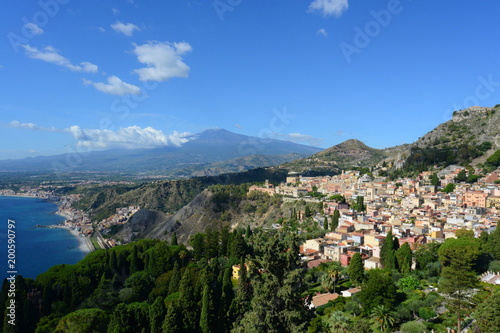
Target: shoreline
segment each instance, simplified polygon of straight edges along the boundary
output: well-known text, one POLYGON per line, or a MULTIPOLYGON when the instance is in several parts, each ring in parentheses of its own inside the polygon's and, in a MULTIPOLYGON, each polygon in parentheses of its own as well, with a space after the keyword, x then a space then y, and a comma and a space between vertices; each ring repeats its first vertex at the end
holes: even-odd
POLYGON ((94 250, 93 246, 91 242, 87 237, 80 235, 78 231, 71 227, 64 225, 58 224, 60 225, 51 225, 46 227, 53 228, 59 228, 68 230, 77 240, 79 244, 78 247, 80 251, 84 253, 84 255, 86 255, 94 250))

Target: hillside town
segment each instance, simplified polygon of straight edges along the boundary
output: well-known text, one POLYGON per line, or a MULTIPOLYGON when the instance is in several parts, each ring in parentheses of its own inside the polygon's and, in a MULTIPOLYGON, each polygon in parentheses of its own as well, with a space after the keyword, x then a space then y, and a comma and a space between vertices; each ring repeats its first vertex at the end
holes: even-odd
MULTIPOLYGON (((323 261, 340 261, 343 266, 347 266, 355 252, 361 253, 366 269, 380 268, 380 248, 389 229, 399 240, 400 245, 408 243, 413 250, 420 244, 431 242, 443 242, 445 238, 455 237, 456 230, 465 229, 472 230, 477 238, 483 230, 489 232, 496 226, 500 216, 500 198, 499 171, 491 173, 473 184, 457 183, 453 191, 449 193, 439 191, 431 183, 432 172, 423 172, 415 179, 406 178, 395 181, 385 181, 385 179, 373 179, 367 175, 361 175, 359 171, 346 171, 339 175, 322 177, 303 177, 299 175, 290 175, 285 182, 275 187, 267 182, 262 186, 253 185, 248 191, 258 191, 274 195, 280 195, 297 200, 305 200, 311 202, 323 202, 323 213, 327 216, 332 216, 336 209, 339 213, 338 226, 321 238, 309 239, 302 244, 301 250, 311 266, 323 261), (364 207, 359 211, 354 210, 349 204, 361 197, 364 207), (342 202, 329 199, 340 196, 346 201, 342 202)), ((463 168, 458 166, 451 166, 437 173, 443 187, 452 183, 463 168)), ((303 218, 303 212, 299 212, 299 216, 303 218)), ((318 223, 322 224, 322 219, 318 218, 318 223)))

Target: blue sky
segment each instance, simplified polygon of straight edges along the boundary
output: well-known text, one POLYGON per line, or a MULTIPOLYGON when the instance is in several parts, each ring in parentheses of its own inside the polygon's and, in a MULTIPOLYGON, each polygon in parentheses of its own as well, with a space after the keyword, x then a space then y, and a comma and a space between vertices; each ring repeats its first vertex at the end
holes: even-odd
POLYGON ((0 95, 0 159, 122 147, 133 148, 184 144, 187 133, 197 133, 209 128, 222 128, 245 135, 272 137, 326 148, 351 138, 358 139, 373 147, 383 148, 414 141, 440 123, 450 119, 452 111, 474 105, 493 106, 500 103, 499 26, 500 2, 493 0, 474 1, 348 0, 192 0, 139 1, 135 0, 43 0, 26 2, 8 1, 1 12, 0 95))

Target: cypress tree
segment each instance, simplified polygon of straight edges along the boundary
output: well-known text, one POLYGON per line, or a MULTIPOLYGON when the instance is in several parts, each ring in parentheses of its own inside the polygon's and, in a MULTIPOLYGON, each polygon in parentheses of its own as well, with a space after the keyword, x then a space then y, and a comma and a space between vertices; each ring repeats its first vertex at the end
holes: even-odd
POLYGON ((180 294, 179 301, 179 305, 182 317, 182 324, 184 331, 189 332, 194 332, 198 329, 199 325, 199 314, 198 303, 199 299, 195 290, 197 286, 196 280, 194 276, 194 272, 189 268, 185 270, 185 271, 180 282, 179 290, 180 294))
POLYGON ((324 221, 324 228, 325 230, 329 230, 328 219, 328 218, 325 214, 324 221))
POLYGON ((168 294, 176 293, 179 289, 180 282, 181 278, 181 275, 178 262, 176 261, 174 264, 174 269, 173 267, 171 278, 169 282, 168 290, 168 294))
POLYGON ((150 307, 149 312, 149 316, 151 331, 151 333, 161 333, 162 331, 162 323, 164 320, 166 315, 166 311, 164 303, 162 297, 157 297, 153 303, 150 307))
POLYGON ((245 237, 247 240, 251 237, 252 233, 250 226, 251 225, 247 225, 246 230, 245 237))
POLYGON ((109 262, 109 269, 113 271, 113 270, 117 270, 118 266, 117 265, 117 255, 115 250, 111 250, 111 252, 109 262))
POLYGON ((130 273, 132 274, 139 271, 139 266, 138 249, 136 245, 134 245, 131 257, 130 266, 130 273))
POLYGON ((204 287, 202 297, 202 305, 200 317, 200 328, 203 333, 215 332, 214 303, 213 290, 207 282, 204 287))
POLYGON ((404 243, 396 252, 396 256, 398 264, 398 268, 401 273, 405 274, 410 272, 411 271, 412 261, 412 252, 410 247, 408 243, 404 243))
POLYGON ((178 242, 176 233, 174 232, 171 237, 171 245, 175 246, 178 245, 178 242))
POLYGON ((182 327, 183 327, 182 322, 182 313, 180 308, 177 302, 174 302, 168 307, 162 327, 164 333, 178 333, 183 332, 182 327))
POLYGON ((331 231, 335 231, 338 226, 340 217, 340 211, 339 213, 338 209, 335 209, 332 217, 331 230, 331 231))
POLYGON ((226 268, 223 273, 222 283, 222 287, 221 302, 219 310, 219 321, 221 324, 221 332, 229 332, 232 321, 230 315, 230 310, 231 304, 234 298, 234 294, 233 287, 231 279, 232 272, 230 268, 226 268))
POLYGON ((358 285, 359 285, 364 281, 365 273, 362 259, 360 253, 355 253, 352 258, 349 264, 347 271, 350 279, 353 284, 358 285))
POLYGON ((385 239, 382 245, 381 251, 380 254, 381 263, 383 267, 389 270, 396 269, 396 262, 394 246, 394 239, 392 234, 392 230, 389 230, 385 239))

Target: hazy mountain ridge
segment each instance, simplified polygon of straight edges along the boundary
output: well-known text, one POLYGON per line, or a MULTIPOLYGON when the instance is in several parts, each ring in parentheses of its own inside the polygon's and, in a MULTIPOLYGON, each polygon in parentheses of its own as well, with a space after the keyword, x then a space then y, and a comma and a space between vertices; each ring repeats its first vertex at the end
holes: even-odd
POLYGON ((33 157, 16 160, 6 160, 0 161, 0 171, 57 172, 112 172, 157 174, 172 178, 182 178, 200 175, 210 175, 231 172, 238 172, 253 168, 280 164, 298 158, 313 154, 321 150, 320 148, 298 144, 286 141, 253 137, 234 133, 221 129, 212 129, 189 137, 190 141, 179 147, 166 147, 151 149, 136 149, 132 150, 118 149, 70 155, 66 154, 61 155, 33 157), (205 174, 204 169, 210 169, 205 174))

